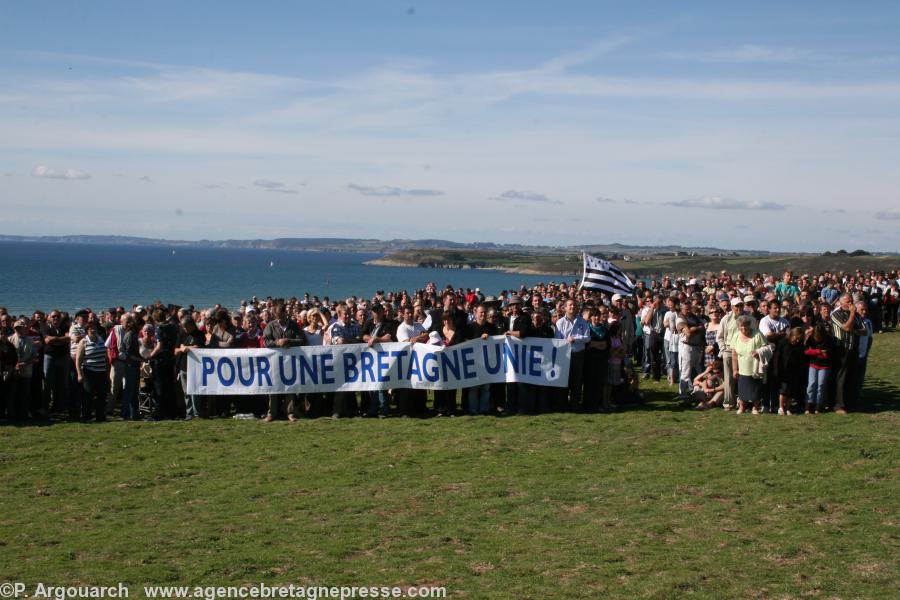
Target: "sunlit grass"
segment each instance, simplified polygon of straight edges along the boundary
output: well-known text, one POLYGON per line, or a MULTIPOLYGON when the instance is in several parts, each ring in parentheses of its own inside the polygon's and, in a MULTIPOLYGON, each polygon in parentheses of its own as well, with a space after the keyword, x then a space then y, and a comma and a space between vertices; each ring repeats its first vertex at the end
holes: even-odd
POLYGON ((59 424, 47 427, 2 427, 0 566, 3 580, 33 582, 230 584, 254 581, 335 584, 446 584, 451 598, 522 598, 671 597, 689 593, 702 597, 896 597, 900 523, 897 452, 900 398, 900 333, 878 335, 871 364, 869 397, 877 403, 878 413, 785 417, 685 411, 671 400, 674 391, 663 386, 648 387, 648 405, 607 415, 546 415, 538 417, 313 421, 264 423, 223 420, 158 423, 59 424))

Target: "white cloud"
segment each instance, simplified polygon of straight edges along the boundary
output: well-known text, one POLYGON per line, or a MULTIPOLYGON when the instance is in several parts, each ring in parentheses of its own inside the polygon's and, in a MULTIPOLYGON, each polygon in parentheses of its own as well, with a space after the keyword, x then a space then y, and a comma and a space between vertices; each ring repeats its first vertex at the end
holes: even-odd
POLYGON ((376 187, 359 185, 351 183, 346 186, 352 190, 356 191, 363 195, 372 196, 391 197, 404 196, 427 197, 438 196, 445 195, 443 191, 431 189, 411 188, 402 188, 390 186, 380 186, 376 187))
POLYGON ((497 196, 489 199, 507 202, 524 202, 546 204, 563 204, 562 201, 552 199, 543 194, 530 191, 524 191, 508 190, 497 196))
POLYGON ((900 209, 891 209, 882 211, 876 213, 875 218, 883 220, 900 220, 900 209))
POLYGON ((598 197, 594 200, 598 203, 605 204, 611 204, 616 203, 616 200, 611 198, 605 197, 598 197))
POLYGON ((271 192, 289 194, 298 194, 297 190, 287 187, 285 183, 264 179, 257 179, 252 183, 256 186, 262 188, 267 192, 271 192))
POLYGON ((83 180, 90 179, 91 175, 83 171, 70 168, 60 171, 51 169, 44 165, 37 165, 32 171, 32 176, 40 178, 75 180, 83 180))
POLYGON ((148 176, 145 175, 138 178, 141 181, 148 182, 152 182, 152 178, 148 176))
POLYGON ((740 200, 731 198, 715 197, 703 197, 691 199, 663 202, 664 205, 686 208, 697 208, 721 210, 784 210, 788 205, 772 202, 753 200, 740 200))

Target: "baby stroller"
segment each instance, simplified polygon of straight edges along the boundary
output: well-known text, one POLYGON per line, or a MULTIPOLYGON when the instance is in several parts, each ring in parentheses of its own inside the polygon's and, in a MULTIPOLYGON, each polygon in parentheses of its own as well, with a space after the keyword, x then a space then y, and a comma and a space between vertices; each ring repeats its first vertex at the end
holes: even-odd
POLYGON ((156 414, 156 401, 154 393, 152 374, 152 369, 149 363, 145 362, 141 367, 140 372, 138 392, 138 412, 142 418, 153 418, 156 414))

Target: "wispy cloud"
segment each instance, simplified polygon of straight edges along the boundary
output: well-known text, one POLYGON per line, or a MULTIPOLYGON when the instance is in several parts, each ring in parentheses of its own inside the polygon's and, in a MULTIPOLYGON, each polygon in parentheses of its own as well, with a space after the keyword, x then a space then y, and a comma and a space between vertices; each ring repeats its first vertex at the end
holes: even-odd
POLYGON ((662 202, 662 204, 670 206, 685 208, 695 208, 721 210, 784 210, 787 205, 767 201, 749 200, 740 200, 731 198, 715 197, 704 197, 700 198, 662 202))
POLYGON ((148 176, 145 175, 138 178, 141 181, 148 182, 152 182, 152 178, 148 176))
POLYGON ((287 187, 287 185, 281 182, 264 179, 254 180, 253 185, 262 188, 267 192, 271 192, 289 194, 296 194, 299 192, 292 188, 287 187))
POLYGON ((661 54, 665 59, 704 62, 799 62, 823 57, 819 54, 808 50, 791 47, 777 47, 752 44, 745 44, 734 48, 728 48, 697 51, 668 52, 661 54))
POLYGON ((63 170, 53 170, 44 165, 37 165, 32 171, 32 176, 40 178, 74 180, 83 180, 90 179, 91 175, 83 171, 70 168, 63 170))
POLYGON ((521 202, 545 204, 563 204, 563 201, 552 199, 543 194, 530 191, 524 191, 508 190, 497 196, 488 199, 506 202, 521 202))
POLYGON ((605 197, 598 197, 594 200, 598 203, 605 204, 612 204, 616 203, 616 200, 611 198, 605 197))
POLYGON ((391 186, 367 186, 350 183, 347 188, 367 196, 392 197, 406 196, 423 197, 427 197, 440 196, 445 195, 443 191, 433 189, 411 188, 402 188, 391 186))
POLYGON ((875 218, 883 220, 900 220, 900 209, 887 209, 889 210, 880 211, 875 214, 875 218))
POLYGON ((631 42, 633 38, 626 36, 615 36, 607 39, 597 40, 580 49, 557 56, 542 63, 537 70, 548 72, 561 72, 576 66, 591 62, 624 46, 631 42))

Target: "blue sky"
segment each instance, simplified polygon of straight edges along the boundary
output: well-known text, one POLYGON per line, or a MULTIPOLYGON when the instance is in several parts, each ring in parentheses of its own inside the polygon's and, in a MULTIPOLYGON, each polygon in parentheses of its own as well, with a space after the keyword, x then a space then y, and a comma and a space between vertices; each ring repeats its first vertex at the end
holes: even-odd
POLYGON ((195 239, 318 236, 445 238, 454 240, 567 244, 619 242, 816 251, 836 248, 900 251, 900 3, 867 2, 864 9, 846 2, 746 3, 555 2, 539 3, 430 2, 234 3, 8 2, 0 7, 0 234, 112 234, 195 239))

